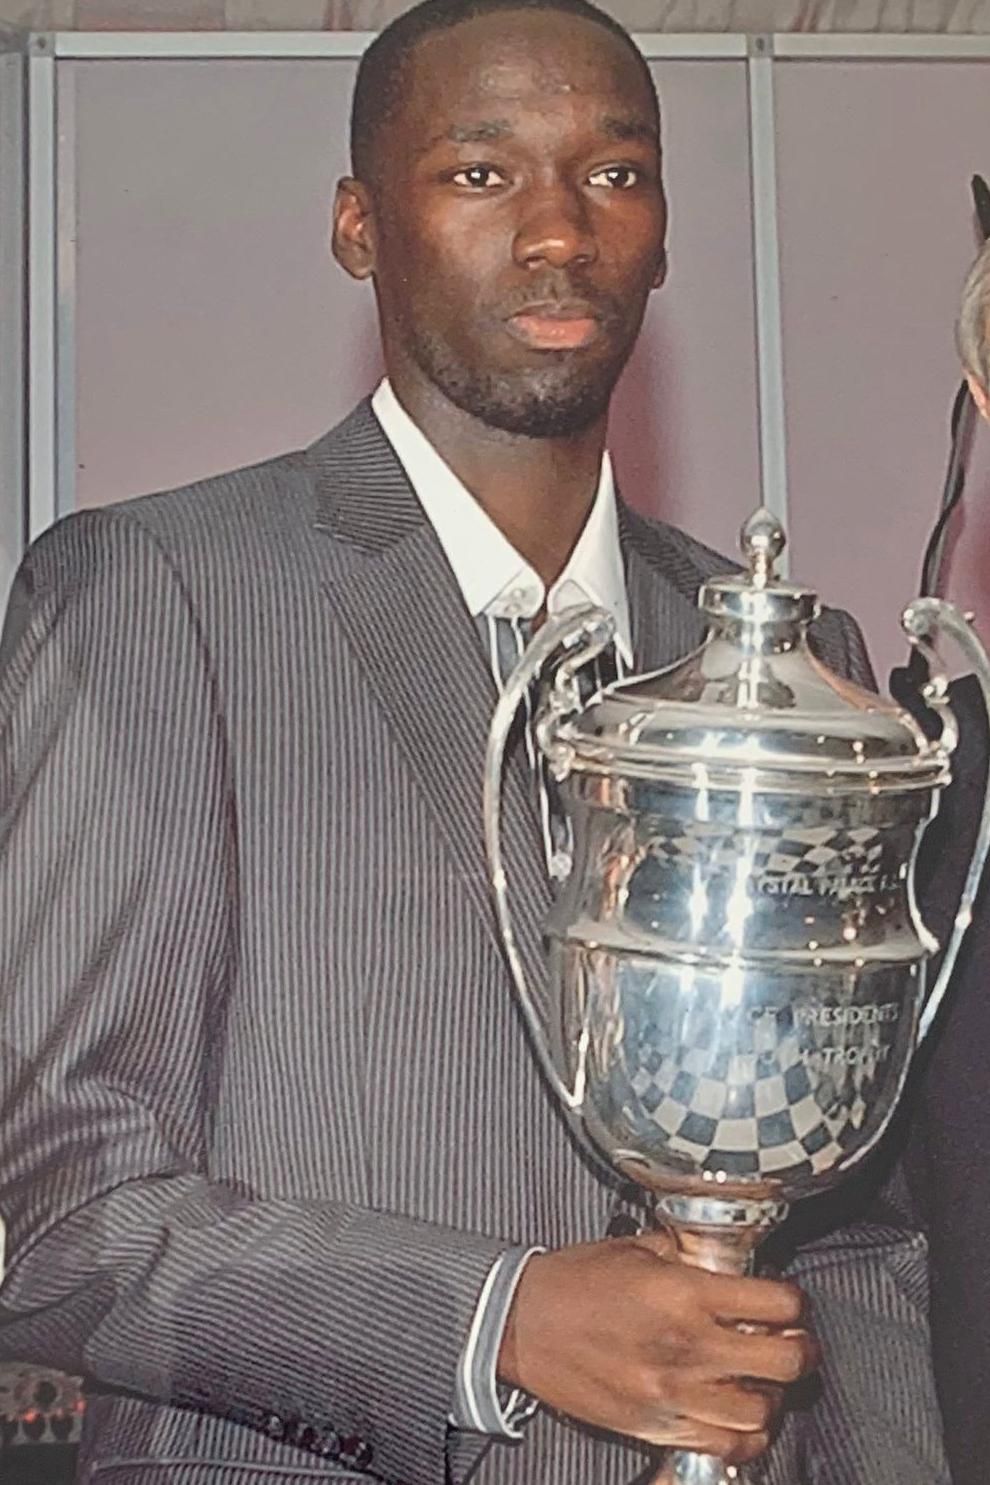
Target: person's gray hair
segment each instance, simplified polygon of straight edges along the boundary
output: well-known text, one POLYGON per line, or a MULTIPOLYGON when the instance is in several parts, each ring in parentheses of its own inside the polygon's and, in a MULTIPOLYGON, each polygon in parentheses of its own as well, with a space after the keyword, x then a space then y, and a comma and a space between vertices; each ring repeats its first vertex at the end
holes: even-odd
POLYGON ((984 390, 990 391, 990 241, 983 248, 970 269, 964 284, 956 329, 956 345, 965 370, 972 375, 984 390))

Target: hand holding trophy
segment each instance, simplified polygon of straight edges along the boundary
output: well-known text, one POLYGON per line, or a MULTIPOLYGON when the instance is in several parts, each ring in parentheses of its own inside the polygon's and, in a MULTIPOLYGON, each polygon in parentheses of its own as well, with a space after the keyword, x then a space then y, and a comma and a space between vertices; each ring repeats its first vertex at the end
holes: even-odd
MULTIPOLYGON (((908 713, 827 670, 808 648, 808 629, 819 610, 815 593, 777 581, 773 570, 785 536, 772 514, 760 509, 742 531, 748 571, 708 582, 698 597, 710 625, 700 649, 662 672, 616 681, 582 705, 577 677, 612 640, 612 619, 597 608, 575 609, 546 624, 525 652, 496 709, 489 739, 484 808, 489 860, 501 932, 533 1043, 548 1081, 565 1108, 621 1175, 652 1192, 684 1262, 729 1275, 751 1272, 756 1245, 786 1216, 790 1203, 835 1186, 876 1146, 895 1109, 919 1035, 931 1023, 952 971, 990 843, 990 796, 985 800, 977 845, 937 983, 927 994, 925 965, 938 946, 917 913, 912 880, 919 843, 946 783, 957 733, 932 645, 943 634, 955 640, 990 702, 990 660, 969 625, 950 604, 927 597, 910 604, 901 622, 930 665, 926 699, 943 720, 941 736, 931 742, 908 713), (549 983, 534 995, 517 950, 501 845, 501 788, 506 742, 518 709, 535 684, 540 686, 535 725, 538 744, 557 781, 572 840, 572 860, 547 922, 549 983)), ((740 1474, 717 1457, 674 1448, 662 1466, 662 1485, 723 1485, 740 1474)))

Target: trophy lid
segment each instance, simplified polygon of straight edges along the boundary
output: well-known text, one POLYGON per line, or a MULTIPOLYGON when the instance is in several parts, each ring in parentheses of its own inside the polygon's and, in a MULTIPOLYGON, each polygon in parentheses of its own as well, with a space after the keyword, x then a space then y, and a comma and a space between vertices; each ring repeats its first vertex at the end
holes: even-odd
POLYGON ((758 787, 808 790, 811 776, 820 778, 822 788, 881 790, 928 787, 945 780, 946 750, 930 742, 908 712, 827 668, 808 645, 808 627, 821 611, 816 593, 778 580, 773 568, 786 543, 783 528, 771 512, 762 507, 745 523, 740 537, 747 568, 706 582, 699 594, 699 605, 709 621, 703 644, 684 659, 659 671, 617 682, 556 731, 555 744, 565 750, 569 770, 667 779, 697 788, 700 767, 708 783, 723 787, 758 787))

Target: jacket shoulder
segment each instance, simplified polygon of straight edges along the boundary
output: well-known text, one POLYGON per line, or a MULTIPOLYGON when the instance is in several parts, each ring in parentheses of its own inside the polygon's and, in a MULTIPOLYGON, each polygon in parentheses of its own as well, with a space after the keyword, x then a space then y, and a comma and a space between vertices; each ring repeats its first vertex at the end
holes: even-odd
MULTIPOLYGON (((105 520, 136 525, 167 549, 177 549, 187 545, 222 545, 239 529, 256 529, 262 539, 299 514, 312 486, 305 451, 290 451, 251 465, 233 469, 178 487, 128 499, 99 509, 105 520)), ((82 512, 58 524, 70 528, 82 512)))
POLYGON ((624 537, 639 549, 646 560, 663 569, 665 576, 687 597, 694 600, 699 586, 711 577, 740 571, 741 565, 738 559, 731 559, 679 528, 657 518, 644 515, 623 503, 620 508, 620 524, 624 537))
MULTIPOLYGON (((701 584, 716 577, 742 571, 741 561, 727 557, 679 528, 654 518, 647 517, 624 506, 620 520, 628 535, 647 559, 659 565, 678 590, 695 602, 701 584)), ((825 665, 867 689, 876 691, 876 683, 863 636, 854 618, 844 610, 824 605, 819 616, 811 626, 809 637, 813 651, 825 665)))
POLYGON ((310 528, 316 516, 317 484, 372 445, 377 427, 367 398, 330 430, 307 447, 282 452, 258 462, 206 477, 182 486, 143 495, 69 515, 50 528, 35 544, 39 557, 66 556, 79 547, 92 548, 95 536, 112 541, 114 532, 133 528, 180 564, 189 559, 194 567, 214 562, 227 566, 255 561, 290 545, 301 530, 310 528))
POLYGON ((277 567, 298 569, 299 533, 312 508, 312 482, 304 454, 290 453, 174 489, 74 512, 44 531, 24 554, 8 595, 0 638, 0 671, 24 642, 42 642, 43 636, 63 619, 72 624, 82 608, 99 607, 107 624, 129 621, 132 628, 155 626, 154 606, 164 591, 182 592, 193 609, 203 614, 212 611, 221 592, 237 607, 251 602, 266 574, 277 567))

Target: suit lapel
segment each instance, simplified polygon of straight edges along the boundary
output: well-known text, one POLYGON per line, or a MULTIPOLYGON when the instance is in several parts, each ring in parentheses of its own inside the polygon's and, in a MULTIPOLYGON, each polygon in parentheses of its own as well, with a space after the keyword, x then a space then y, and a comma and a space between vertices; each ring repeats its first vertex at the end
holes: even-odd
POLYGON ((634 667, 637 672, 651 672, 682 658, 700 643, 704 633, 704 621, 696 605, 697 572, 678 559, 672 532, 640 517, 620 500, 619 505, 619 528, 625 566, 633 645, 634 667))
MULTIPOLYGON (((362 404, 344 425, 308 451, 316 479, 318 534, 333 554, 324 566, 325 584, 335 617, 392 729, 393 738, 430 809, 438 835, 461 882, 501 951, 501 941, 494 914, 483 839, 482 790, 485 753, 496 692, 488 660, 451 568, 401 466, 367 404, 362 404)), ((520 947, 532 984, 545 994, 546 968, 541 931, 551 900, 532 780, 521 749, 506 767, 503 802, 504 848, 520 947)))
MULTIPOLYGON (((315 481, 317 541, 326 543, 325 586, 335 617, 392 729, 395 742, 430 809, 437 832, 461 882, 501 952, 502 946, 494 912, 483 838, 482 797, 484 759, 496 692, 488 661, 454 575, 426 515, 368 403, 362 403, 346 421, 306 453, 315 481)), ((620 538, 625 562, 636 670, 653 670, 682 657, 700 641, 704 627, 695 605, 696 571, 683 561, 673 533, 644 520, 619 501, 620 538)), ((545 1004, 547 971, 543 931, 551 899, 533 780, 520 748, 506 766, 503 799, 503 847, 520 952, 533 989, 545 1004)))

